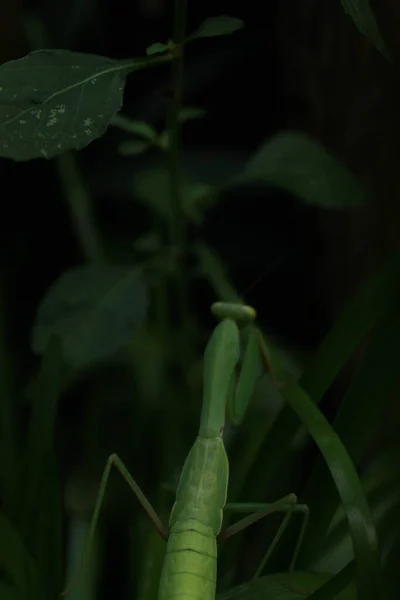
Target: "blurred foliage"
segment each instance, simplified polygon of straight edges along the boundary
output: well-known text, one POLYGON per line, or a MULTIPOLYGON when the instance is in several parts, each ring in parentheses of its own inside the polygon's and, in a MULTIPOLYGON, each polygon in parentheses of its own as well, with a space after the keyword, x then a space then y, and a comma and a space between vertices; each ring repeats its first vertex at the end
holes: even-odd
MULTIPOLYGON (((271 502, 292 492, 311 509, 296 572, 287 574, 301 526, 295 515, 258 580, 250 581, 279 528, 279 515, 271 515, 220 546, 218 594, 220 598, 337 599, 395 597, 400 585, 397 562, 400 539, 400 498, 397 345, 400 321, 400 255, 394 246, 375 253, 386 256, 337 311, 334 295, 342 280, 324 277, 329 270, 326 247, 333 246, 338 257, 347 245, 318 225, 350 214, 360 222, 376 200, 376 189, 309 128, 294 123, 285 104, 285 63, 274 51, 279 48, 278 3, 270 2, 267 19, 256 2, 236 8, 227 2, 188 4, 186 34, 165 0, 117 2, 31 0, 23 6, 4 4, 2 18, 21 42, 18 48, 1 47, 0 143, 4 214, 1 233, 0 310, 0 599, 56 598, 77 571, 101 475, 109 454, 118 453, 166 523, 181 467, 197 432, 202 390, 202 355, 215 321, 208 310, 214 300, 251 302, 258 310, 267 348, 270 374, 259 364, 260 377, 251 407, 240 427, 226 426, 225 440, 230 460, 229 502, 271 502), (183 72, 177 65, 184 47, 183 72)), ((165 546, 124 481, 112 474, 94 547, 69 597, 79 600, 108 597, 155 599, 165 546)), ((343 12, 384 56, 395 58, 367 1, 342 1, 343 12)), ((307 21, 312 2, 290 0, 285 18, 289 24, 299 11, 307 21)))

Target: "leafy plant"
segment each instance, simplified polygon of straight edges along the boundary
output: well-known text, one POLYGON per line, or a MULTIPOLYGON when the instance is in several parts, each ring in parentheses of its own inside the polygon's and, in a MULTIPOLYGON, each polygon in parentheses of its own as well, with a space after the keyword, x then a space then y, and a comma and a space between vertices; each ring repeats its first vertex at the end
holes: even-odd
MULTIPOLYGON (((334 211, 363 205, 369 196, 352 174, 317 141, 298 131, 282 131, 264 142, 234 177, 218 185, 196 180, 183 171, 181 160, 181 128, 192 120, 208 118, 204 109, 182 105, 183 58, 186 46, 199 39, 234 34, 244 26, 240 19, 224 16, 206 19, 192 34, 186 35, 186 1, 176 0, 174 35, 165 43, 152 43, 143 57, 119 60, 64 50, 42 49, 0 66, 0 155, 16 161, 56 158, 87 264, 68 269, 53 283, 39 305, 32 331, 32 350, 40 359, 39 369, 25 390, 16 392, 8 381, 7 365, 1 366, 1 432, 0 594, 2 598, 54 598, 63 588, 62 504, 55 436, 59 398, 91 369, 112 365, 126 368, 130 382, 129 405, 112 406, 116 387, 100 389, 88 404, 86 452, 98 473, 95 426, 103 410, 107 427, 113 410, 127 410, 129 434, 139 449, 144 435, 159 439, 154 503, 164 517, 172 504, 163 484, 176 478, 196 426, 201 386, 202 351, 209 332, 195 312, 191 284, 209 285, 214 299, 242 301, 217 254, 199 238, 192 241, 188 228, 201 222, 226 191, 261 182, 292 193, 299 202, 334 211), (81 177, 70 150, 81 150, 105 134, 110 124, 130 137, 118 145, 119 154, 129 158, 158 152, 164 168, 137 179, 135 193, 154 218, 152 231, 142 231, 132 243, 127 264, 115 261, 97 239, 81 177), (165 65, 171 66, 173 94, 169 99, 165 126, 159 131, 147 122, 134 120, 121 112, 126 78, 146 69, 165 65), (29 408, 29 425, 23 437, 14 398, 21 395, 29 408), (78 188, 84 210, 73 201, 78 188)), ((271 533, 271 525, 262 525, 249 546, 247 536, 221 551, 220 599, 251 598, 375 599, 390 586, 390 572, 400 539, 398 468, 377 465, 361 468, 376 434, 375 425, 397 383, 396 352, 399 324, 399 255, 364 285, 335 323, 312 358, 301 366, 276 343, 268 338, 268 349, 277 378, 290 385, 279 391, 263 378, 257 391, 258 404, 247 416, 242 430, 226 441, 232 458, 231 499, 241 500, 244 493, 267 499, 283 487, 279 475, 284 467, 311 510, 310 528, 300 558, 299 571, 289 575, 283 572, 290 552, 291 533, 278 550, 270 571, 250 587, 237 581, 236 574, 252 571, 254 557, 271 533), (361 344, 365 347, 331 427, 318 405, 361 344), (297 478, 298 456, 307 456, 311 436, 322 455, 302 481, 297 478), (268 397, 277 396, 275 413, 263 395, 268 384, 268 397)), ((131 583, 141 600, 154 599, 164 554, 162 542, 136 519, 131 529, 131 583)), ((368 2, 341 1, 358 28, 385 56, 389 56, 368 2)))

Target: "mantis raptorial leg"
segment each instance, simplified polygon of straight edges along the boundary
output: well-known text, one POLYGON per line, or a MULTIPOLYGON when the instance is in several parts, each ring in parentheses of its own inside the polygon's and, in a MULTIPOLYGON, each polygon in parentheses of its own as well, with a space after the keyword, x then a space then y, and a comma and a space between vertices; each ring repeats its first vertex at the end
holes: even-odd
MULTIPOLYGON (((231 412, 228 419, 233 423, 239 424, 243 420, 244 414, 250 402, 258 378, 259 358, 266 370, 270 375, 275 386, 280 389, 285 383, 278 380, 272 365, 268 348, 260 331, 251 325, 255 318, 255 312, 250 318, 250 312, 242 312, 242 305, 236 304, 215 303, 212 308, 212 312, 219 318, 225 318, 229 314, 235 317, 236 322, 243 326, 250 326, 247 344, 245 349, 243 363, 239 380, 239 385, 235 385, 235 403, 227 405, 234 407, 238 412, 238 416, 231 412)), ((303 518, 298 538, 288 572, 293 572, 306 530, 309 516, 309 509, 307 505, 297 503, 297 498, 295 494, 290 494, 274 503, 243 503, 227 504, 224 510, 251 514, 236 522, 218 536, 218 540, 222 541, 241 531, 256 522, 274 512, 286 512, 285 516, 250 583, 253 584, 263 571, 269 559, 288 526, 293 513, 298 512, 302 514, 303 518)))

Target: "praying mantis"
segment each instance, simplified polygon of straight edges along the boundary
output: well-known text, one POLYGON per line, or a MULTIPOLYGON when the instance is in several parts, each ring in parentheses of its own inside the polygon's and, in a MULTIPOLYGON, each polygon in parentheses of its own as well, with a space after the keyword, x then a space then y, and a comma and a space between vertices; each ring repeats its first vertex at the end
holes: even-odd
POLYGON ((160 534, 167 542, 159 586, 158 600, 215 600, 217 579, 217 544, 273 512, 286 513, 281 525, 251 581, 255 581, 260 575, 294 512, 302 513, 303 521, 298 541, 290 567, 292 571, 307 524, 308 510, 306 505, 298 504, 295 494, 290 494, 273 503, 254 503, 226 504, 229 473, 228 460, 223 440, 223 430, 226 419, 233 423, 240 423, 251 399, 258 376, 258 356, 262 356, 268 364, 268 357, 259 331, 251 326, 256 317, 255 310, 250 306, 217 302, 212 305, 211 310, 220 321, 211 335, 204 354, 203 381, 203 398, 198 435, 184 463, 170 516, 168 530, 164 525, 120 458, 114 454, 109 457, 102 476, 90 526, 86 549, 88 548, 94 535, 110 472, 114 465, 126 481, 160 534), (240 375, 236 382, 235 373, 240 356, 240 345, 241 328, 250 327, 240 375), (223 512, 227 509, 248 515, 222 531, 223 512))

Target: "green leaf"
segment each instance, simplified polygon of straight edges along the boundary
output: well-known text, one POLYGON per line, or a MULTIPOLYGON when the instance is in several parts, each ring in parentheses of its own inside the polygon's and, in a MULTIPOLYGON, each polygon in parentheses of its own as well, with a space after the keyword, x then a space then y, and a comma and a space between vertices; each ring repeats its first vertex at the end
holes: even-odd
MULTIPOLYGON (((178 121, 182 124, 186 123, 187 121, 202 118, 205 116, 207 111, 205 109, 196 107, 188 107, 180 109, 178 116, 178 121)), ((169 147, 169 133, 167 129, 160 134, 158 138, 158 145, 165 150, 169 147)))
POLYGON ((169 40, 167 44, 165 44, 157 42, 152 44, 146 48, 146 56, 150 56, 158 54, 162 54, 166 53, 175 48, 175 43, 171 40, 169 40))
POLYGON ((124 131, 136 135, 145 139, 149 141, 155 141, 157 137, 157 132, 147 123, 143 121, 138 121, 132 120, 118 113, 111 121, 111 125, 118 127, 124 131))
POLYGON ((127 73, 149 66, 149 59, 136 59, 120 61, 94 55, 77 53, 64 50, 41 50, 28 54, 25 58, 5 63, 0 68, 0 156, 20 161, 42 157, 51 158, 71 149, 79 150, 104 134, 112 118, 121 107, 127 73))
POLYGON ((262 145, 248 162, 243 173, 233 181, 259 180, 273 186, 286 190, 302 199, 305 203, 333 209, 355 206, 365 203, 366 193, 352 174, 337 160, 327 152, 321 144, 298 132, 286 131, 278 134, 262 145))
POLYGON ((179 111, 178 118, 179 122, 183 124, 184 123, 190 120, 197 119, 204 117, 206 113, 206 110, 202 108, 190 107, 186 107, 188 108, 183 108, 179 111))
POLYGON ((368 0, 341 0, 342 5, 345 13, 351 17, 359 31, 371 41, 378 51, 380 51, 388 60, 392 61, 392 58, 388 49, 382 37, 377 23, 372 10, 369 4, 368 0))
POLYGON ((150 148, 152 144, 146 141, 140 140, 126 140, 128 141, 121 142, 118 146, 118 151, 120 155, 126 156, 139 155, 143 153, 150 148))
POLYGON ((211 17, 205 20, 193 34, 191 34, 187 41, 199 38, 212 37, 231 34, 244 27, 243 21, 237 18, 224 15, 223 16, 211 17))
MULTIPOLYGON (((216 600, 302 600, 307 597, 326 583, 330 579, 329 575, 299 571, 291 573, 279 573, 262 577, 255 581, 252 586, 248 583, 242 584, 218 595, 216 600)), ((353 585, 351 585, 334 598, 337 600, 356 600, 357 596, 353 585)))
MULTIPOLYGON (((134 193, 138 201, 147 206, 150 206, 155 213, 164 219, 168 219, 170 213, 169 192, 169 174, 167 169, 163 167, 146 169, 136 175, 134 183, 134 193)), ((187 218, 193 223, 197 223, 201 222, 205 210, 214 200, 216 191, 214 187, 205 183, 197 182, 193 182, 187 174, 184 173, 182 183, 182 207, 187 218)))
POLYGON ((169 131, 165 129, 159 136, 157 142, 158 147, 164 151, 168 150, 170 141, 169 131))
POLYGON ((153 255, 157 253, 161 253, 163 248, 163 244, 161 238, 154 230, 137 237, 134 244, 134 249, 140 252, 153 255))
POLYGON ((131 339, 134 333, 143 323, 146 317, 148 300, 146 287, 137 269, 121 266, 109 266, 85 265, 67 271, 51 286, 38 309, 32 335, 32 347, 34 352, 39 354, 43 353, 51 336, 55 335, 60 337, 63 347, 65 361, 73 367, 78 368, 106 359, 125 347, 131 339))

